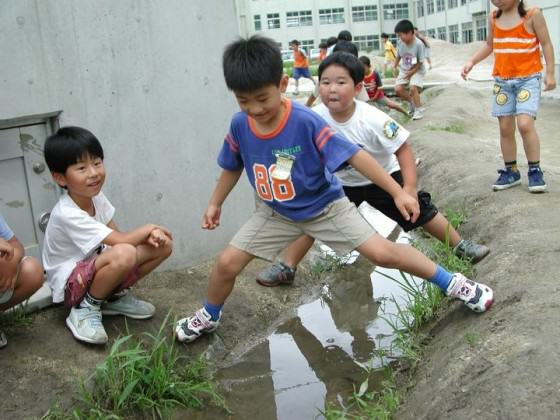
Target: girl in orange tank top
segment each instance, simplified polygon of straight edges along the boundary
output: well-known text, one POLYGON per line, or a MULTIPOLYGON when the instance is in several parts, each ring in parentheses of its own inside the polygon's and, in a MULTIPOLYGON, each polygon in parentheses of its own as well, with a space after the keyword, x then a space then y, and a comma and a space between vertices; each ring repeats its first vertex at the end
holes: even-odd
POLYGON ((505 168, 498 171, 499 175, 492 187, 496 191, 503 190, 521 184, 521 176, 517 166, 517 148, 515 136, 516 125, 521 135, 528 164, 528 187, 530 192, 537 193, 544 192, 547 186, 540 165, 540 142, 535 125, 535 121, 540 101, 542 70, 541 51, 546 63, 546 70, 544 74, 544 91, 556 88, 554 69, 554 52, 544 17, 537 7, 527 10, 523 0, 490 0, 497 9, 490 16, 488 25, 490 29, 487 41, 470 59, 463 67, 461 74, 465 81, 468 74, 477 63, 494 53, 494 62, 493 75, 495 79, 492 115, 498 117, 500 132, 500 142, 505 168))

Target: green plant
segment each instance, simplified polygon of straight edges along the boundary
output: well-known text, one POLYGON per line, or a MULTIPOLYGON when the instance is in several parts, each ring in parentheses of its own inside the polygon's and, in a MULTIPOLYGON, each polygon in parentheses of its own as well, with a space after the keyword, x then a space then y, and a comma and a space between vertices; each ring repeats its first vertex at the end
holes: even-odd
POLYGON ((0 313, 0 320, 3 326, 7 328, 12 327, 18 327, 29 326, 33 320, 32 316, 27 309, 27 301, 10 310, 0 313))
POLYGON ((475 347, 477 344, 479 340, 479 337, 477 333, 471 330, 468 330, 465 334, 465 338, 470 347, 475 347))
POLYGON ((340 268, 345 266, 350 258, 352 258, 350 254, 341 257, 336 254, 332 253, 325 253, 315 261, 311 268, 311 272, 315 274, 321 274, 327 272, 335 271, 340 268))
MULTIPOLYGON (((201 408, 208 400, 225 408, 223 399, 218 393, 205 375, 205 363, 202 355, 196 360, 186 362, 185 357, 179 356, 173 338, 169 339, 163 331, 168 331, 168 315, 156 335, 145 333, 139 338, 129 334, 118 338, 114 343, 107 358, 97 366, 95 372, 82 384, 80 397, 81 405, 72 411, 71 417, 79 419, 116 419, 140 413, 148 414, 153 418, 168 418, 169 411, 176 407, 201 408)), ((47 420, 61 418, 59 410, 53 409, 47 420)))
POLYGON ((437 131, 442 131, 451 132, 459 134, 463 134, 466 132, 466 128, 463 122, 457 121, 459 122, 453 122, 446 125, 439 125, 430 123, 426 126, 428 130, 437 131))

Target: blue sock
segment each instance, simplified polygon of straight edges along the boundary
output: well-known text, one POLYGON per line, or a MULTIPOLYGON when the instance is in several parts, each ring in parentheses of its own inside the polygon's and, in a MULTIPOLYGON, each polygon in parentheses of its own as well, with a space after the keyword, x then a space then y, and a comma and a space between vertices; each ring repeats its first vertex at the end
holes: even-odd
POLYGON ((453 274, 448 272, 442 267, 438 264, 436 272, 433 277, 427 280, 433 283, 440 287, 445 293, 453 277, 453 274))
POLYGON ((222 308, 224 305, 223 303, 218 305, 213 305, 206 302, 204 305, 205 310, 211 315, 211 319, 214 321, 218 320, 220 316, 220 312, 222 308))

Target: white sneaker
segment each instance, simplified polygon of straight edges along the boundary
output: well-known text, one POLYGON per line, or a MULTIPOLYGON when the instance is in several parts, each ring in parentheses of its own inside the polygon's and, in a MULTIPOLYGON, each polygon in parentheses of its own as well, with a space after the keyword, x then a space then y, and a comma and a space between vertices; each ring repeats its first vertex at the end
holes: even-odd
POLYGON ((118 296, 115 300, 108 300, 102 303, 101 308, 103 315, 122 315, 134 319, 146 319, 153 316, 155 312, 155 306, 149 302, 136 298, 131 292, 127 291, 118 296))
POLYGON ((104 329, 102 322, 102 315, 100 310, 91 308, 90 307, 80 308, 73 307, 71 310, 69 315, 66 319, 66 324, 71 331, 74 337, 78 340, 93 344, 104 344, 108 342, 108 337, 104 329))
POLYGON ((423 115, 420 109, 416 109, 412 117, 413 120, 418 120, 423 118, 423 115))
POLYGON ((455 273, 447 289, 446 294, 451 297, 461 300, 469 308, 474 311, 479 313, 487 311, 493 305, 493 292, 491 288, 483 284, 475 282, 467 278, 463 275, 459 273, 455 273))

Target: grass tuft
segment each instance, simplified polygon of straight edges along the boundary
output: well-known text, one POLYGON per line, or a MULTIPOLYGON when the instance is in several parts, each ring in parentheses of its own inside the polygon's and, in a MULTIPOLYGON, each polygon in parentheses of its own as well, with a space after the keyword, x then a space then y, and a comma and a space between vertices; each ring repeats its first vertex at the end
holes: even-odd
POLYGON ((463 122, 454 122, 444 125, 439 125, 431 123, 427 124, 426 128, 429 130, 434 131, 443 131, 450 132, 458 134, 462 134, 466 133, 466 128, 463 122))

